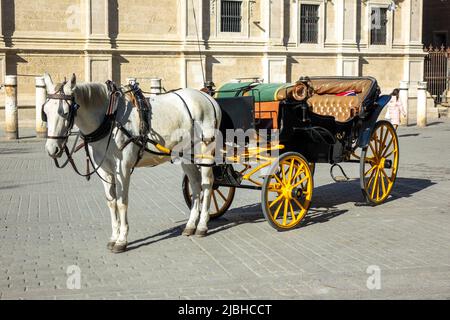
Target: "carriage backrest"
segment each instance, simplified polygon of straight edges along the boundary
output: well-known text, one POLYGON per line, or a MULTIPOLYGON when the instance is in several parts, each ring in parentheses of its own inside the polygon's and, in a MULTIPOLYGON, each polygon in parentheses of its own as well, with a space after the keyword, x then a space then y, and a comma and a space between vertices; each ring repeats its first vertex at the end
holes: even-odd
POLYGON ((245 131, 252 129, 255 129, 254 100, 254 99, 251 95, 247 97, 217 98, 216 99, 222 111, 222 120, 220 130, 223 134, 226 134, 226 130, 236 130, 241 129, 245 131))
POLYGON ((327 116, 333 116, 338 122, 346 122, 361 114, 362 111, 368 111, 375 102, 379 94, 379 88, 376 80, 372 77, 356 78, 340 77, 342 78, 311 78, 311 82, 314 89, 315 94, 308 100, 308 104, 314 113, 327 116), (351 91, 353 92, 348 96, 339 96, 337 95, 351 91))

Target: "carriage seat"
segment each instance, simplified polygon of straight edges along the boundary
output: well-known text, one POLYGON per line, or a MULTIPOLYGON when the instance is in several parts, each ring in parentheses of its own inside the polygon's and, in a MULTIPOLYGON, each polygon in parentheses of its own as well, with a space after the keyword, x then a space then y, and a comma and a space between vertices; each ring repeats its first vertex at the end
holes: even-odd
POLYGON ((370 77, 358 78, 348 78, 342 77, 340 78, 311 78, 311 82, 315 92, 313 96, 308 99, 308 104, 312 111, 317 114, 327 116, 333 116, 337 122, 345 122, 349 121, 359 114, 365 108, 374 104, 379 93, 379 90, 376 79, 370 77), (352 90, 354 90, 357 96, 337 96, 337 94, 352 90))

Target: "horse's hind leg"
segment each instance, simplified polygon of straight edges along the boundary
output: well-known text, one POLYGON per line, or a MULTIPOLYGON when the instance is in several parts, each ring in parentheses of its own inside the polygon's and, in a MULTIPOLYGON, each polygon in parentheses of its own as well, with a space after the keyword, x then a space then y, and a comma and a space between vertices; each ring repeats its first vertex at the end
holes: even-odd
POLYGON ((200 237, 205 237, 207 233, 208 229, 208 223, 210 218, 209 211, 211 202, 211 198, 214 180, 213 171, 211 167, 201 167, 201 177, 202 175, 201 185, 203 192, 203 198, 202 209, 199 223, 197 227, 196 235, 200 237))
POLYGON ((192 206, 190 215, 189 220, 182 234, 185 236, 191 236, 195 234, 197 221, 199 217, 200 212, 199 211, 200 207, 201 185, 201 176, 199 170, 197 166, 193 164, 182 164, 183 170, 189 179, 193 197, 192 202, 192 206))
POLYGON ((108 250, 112 250, 117 241, 119 237, 119 221, 117 213, 117 201, 114 175, 108 174, 104 171, 100 169, 99 173, 105 181, 103 181, 103 184, 107 201, 111 216, 112 230, 112 235, 109 241, 107 246, 108 250))

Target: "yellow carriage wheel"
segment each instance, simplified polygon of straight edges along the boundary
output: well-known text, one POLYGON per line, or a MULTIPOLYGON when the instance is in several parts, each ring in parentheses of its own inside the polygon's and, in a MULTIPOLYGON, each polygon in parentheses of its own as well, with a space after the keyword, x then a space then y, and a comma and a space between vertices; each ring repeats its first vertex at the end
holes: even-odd
POLYGON ((360 170, 361 188, 366 199, 370 203, 378 205, 386 201, 390 194, 394 186, 398 172, 399 158, 399 147, 398 138, 395 130, 391 123, 387 121, 379 121, 374 128, 368 147, 363 149, 360 162, 360 170))
POLYGON ((313 177, 310 165, 306 159, 298 153, 289 152, 283 155, 274 163, 265 179, 262 190, 262 207, 265 218, 271 226, 280 231, 290 230, 298 226, 302 221, 310 208, 313 194, 313 177))
MULTIPOLYGON (((224 215, 229 209, 233 202, 235 195, 236 187, 219 187, 215 186, 212 193, 210 211, 210 219, 214 220, 224 215)), ((193 208, 192 207, 192 193, 188 176, 185 175, 182 186, 183 194, 186 203, 189 209, 193 208)))

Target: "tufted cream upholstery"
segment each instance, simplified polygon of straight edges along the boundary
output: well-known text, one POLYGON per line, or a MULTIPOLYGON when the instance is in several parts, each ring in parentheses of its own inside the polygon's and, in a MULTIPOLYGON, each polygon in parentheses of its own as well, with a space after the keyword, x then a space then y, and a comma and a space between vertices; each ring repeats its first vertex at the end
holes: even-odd
POLYGON ((314 113, 322 115, 335 117, 336 121, 345 122, 350 120, 360 113, 364 99, 369 95, 374 82, 373 80, 368 78, 356 79, 343 79, 312 79, 312 83, 315 93, 312 97, 308 99, 308 104, 314 113), (338 97, 336 94, 351 90, 356 90, 357 96, 338 97))

